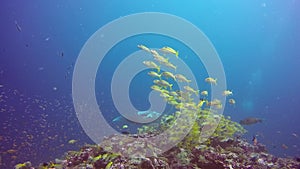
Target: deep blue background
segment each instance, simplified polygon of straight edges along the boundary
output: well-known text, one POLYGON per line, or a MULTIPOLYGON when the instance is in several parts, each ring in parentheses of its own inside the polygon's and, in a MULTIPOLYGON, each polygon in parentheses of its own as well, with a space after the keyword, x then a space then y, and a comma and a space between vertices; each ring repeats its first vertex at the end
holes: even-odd
MULTIPOLYGON (((91 1, 85 3, 77 1, 14 1, 2 0, 0 10, 0 84, 4 86, 0 88, 1 96, 4 101, 0 102, 0 154, 2 164, 1 168, 7 168, 19 162, 30 160, 35 164, 59 157, 67 150, 75 150, 85 143, 92 143, 82 130, 76 118, 72 103, 71 93, 73 68, 80 50, 89 37, 102 26, 113 20, 126 15, 139 12, 161 12, 173 14, 188 20, 204 32, 214 45, 224 65, 228 85, 234 92, 234 97, 237 103, 234 107, 226 106, 225 114, 237 121, 249 116, 263 118, 263 123, 245 127, 249 131, 244 137, 250 141, 253 134, 257 134, 259 142, 267 145, 270 152, 280 156, 294 156, 300 154, 300 138, 292 135, 293 133, 300 135, 299 115, 300 105, 300 76, 299 72, 300 58, 299 50, 300 36, 300 19, 299 10, 300 4, 297 0, 273 1, 251 0, 246 1, 232 0, 221 2, 216 0, 208 1, 143 1, 125 1, 121 0, 105 1, 91 1), (79 140, 74 145, 67 144, 70 139, 79 140), (16 29, 15 20, 21 28, 21 33, 16 29), (282 144, 288 145, 288 149, 283 149, 282 144), (10 149, 17 150, 16 152, 6 152, 10 149)), ((109 97, 102 93, 109 93, 109 75, 107 80, 96 89, 96 94, 100 104, 109 101, 109 97)), ((121 47, 114 52, 125 55, 137 50, 135 42, 130 40, 124 42, 129 48, 121 47)), ((113 59, 107 59, 108 69, 98 69, 108 74, 113 72, 117 62, 113 59)), ((117 115, 111 104, 105 104, 107 111, 106 119, 111 120, 117 115)), ((144 43, 154 47, 160 47, 174 42, 148 41, 144 43)), ((195 69, 200 64, 187 59, 189 66, 195 69)), ((150 104, 145 100, 141 106, 146 108, 150 104)), ((135 97, 144 97, 141 94, 135 97)))

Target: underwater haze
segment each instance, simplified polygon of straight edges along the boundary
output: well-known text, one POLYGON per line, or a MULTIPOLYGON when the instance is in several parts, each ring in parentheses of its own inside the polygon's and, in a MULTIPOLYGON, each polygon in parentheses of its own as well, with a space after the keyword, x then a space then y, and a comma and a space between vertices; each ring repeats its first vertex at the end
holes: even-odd
MULTIPOLYGON (((299 12, 300 2, 296 0, 275 1, 269 0, 253 0, 241 1, 237 0, 219 1, 215 0, 205 1, 158 1, 131 1, 119 0, 82 2, 78 1, 38 1, 2 0, 0 20, 1 25, 0 40, 0 168, 12 168, 17 164, 29 160, 35 165, 62 157, 67 151, 77 150, 86 143, 93 144, 93 140, 86 134, 77 118, 72 99, 72 81, 75 64, 81 50, 88 39, 100 28, 112 21, 131 14, 147 12, 157 12, 170 14, 187 20, 203 32, 211 42, 218 54, 223 65, 228 89, 233 91, 232 97, 237 102, 233 105, 225 104, 224 115, 237 122, 249 117, 259 118, 263 122, 244 126, 247 131, 242 137, 251 143, 254 136, 259 143, 266 145, 268 152, 280 157, 293 157, 300 156, 300 76, 299 72, 300 60, 300 16, 299 12)), ((189 47, 175 39, 163 36, 146 34, 129 37, 117 44, 108 52, 103 61, 99 66, 95 83, 95 95, 104 117, 111 126, 121 132, 126 128, 128 132, 135 132, 139 124, 135 124, 120 115, 113 103, 110 86, 113 74, 119 63, 132 53, 138 51, 137 45, 143 44, 151 48, 160 48, 164 46, 171 46, 178 50, 179 54, 197 77, 200 90, 204 86, 207 90, 211 87, 203 81, 208 76, 205 67, 189 47)), ((142 111, 147 110, 150 106, 148 98, 152 81, 147 75, 147 71, 141 71, 132 81, 130 85, 130 98, 135 107, 142 111)), ((177 29, 189 36, 193 36, 188 33, 179 24, 177 29)), ((155 20, 144 20, 151 23, 159 27, 155 20)), ((167 106, 165 113, 169 112, 173 109, 167 106)))

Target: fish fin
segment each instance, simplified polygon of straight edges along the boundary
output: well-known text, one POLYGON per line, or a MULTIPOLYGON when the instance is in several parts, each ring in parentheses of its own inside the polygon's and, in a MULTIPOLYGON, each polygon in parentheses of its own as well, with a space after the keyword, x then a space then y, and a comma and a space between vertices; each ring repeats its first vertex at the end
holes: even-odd
POLYGON ((173 84, 170 85, 170 90, 172 90, 172 88, 173 84))
POLYGON ((176 54, 177 59, 178 58, 179 52, 180 51, 176 51, 175 56, 176 54))

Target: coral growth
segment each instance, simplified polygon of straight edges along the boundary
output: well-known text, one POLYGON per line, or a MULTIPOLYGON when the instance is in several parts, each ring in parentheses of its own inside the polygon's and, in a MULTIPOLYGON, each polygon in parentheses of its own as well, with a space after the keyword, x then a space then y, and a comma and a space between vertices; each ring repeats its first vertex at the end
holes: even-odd
MULTIPOLYGON (((44 163, 38 168, 43 169, 51 168, 60 169, 64 168, 67 169, 77 169, 81 168, 92 169, 123 169, 127 168, 134 169, 180 169, 184 168, 189 169, 198 169, 202 168, 209 169, 236 169, 234 168, 243 169, 280 169, 284 168, 289 169, 296 169, 300 168, 300 162, 295 159, 283 158, 279 158, 267 153, 265 147, 260 144, 254 146, 243 140, 235 138, 236 139, 224 139, 222 140, 215 138, 210 140, 210 145, 202 145, 195 147, 190 151, 179 147, 174 147, 168 151, 162 154, 155 154, 150 157, 144 157, 142 156, 133 158, 122 156, 118 154, 105 151, 105 148, 95 145, 86 145, 77 152, 73 151, 68 152, 64 159, 60 160, 56 160, 56 162, 44 163)), ((123 135, 114 135, 109 139, 111 142, 111 147, 117 147, 121 144, 120 140, 123 140, 123 135)), ((143 136, 144 139, 149 136, 143 136)))

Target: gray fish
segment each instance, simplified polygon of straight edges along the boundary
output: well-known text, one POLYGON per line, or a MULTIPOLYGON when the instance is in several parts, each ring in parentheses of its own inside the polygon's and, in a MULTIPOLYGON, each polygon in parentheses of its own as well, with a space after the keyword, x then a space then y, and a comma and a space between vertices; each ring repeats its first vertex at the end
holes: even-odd
MULTIPOLYGON (((160 117, 161 115, 162 114, 155 111, 152 111, 148 110, 146 111, 139 111, 138 110, 137 115, 140 117, 145 120, 154 120, 160 117)), ((116 117, 111 121, 114 122, 121 121, 125 119, 127 119, 122 116, 118 116, 116 117)))
POLYGON ((239 123, 242 125, 250 125, 258 123, 261 123, 263 121, 261 119, 252 117, 247 117, 249 118, 246 118, 240 121, 239 123))

